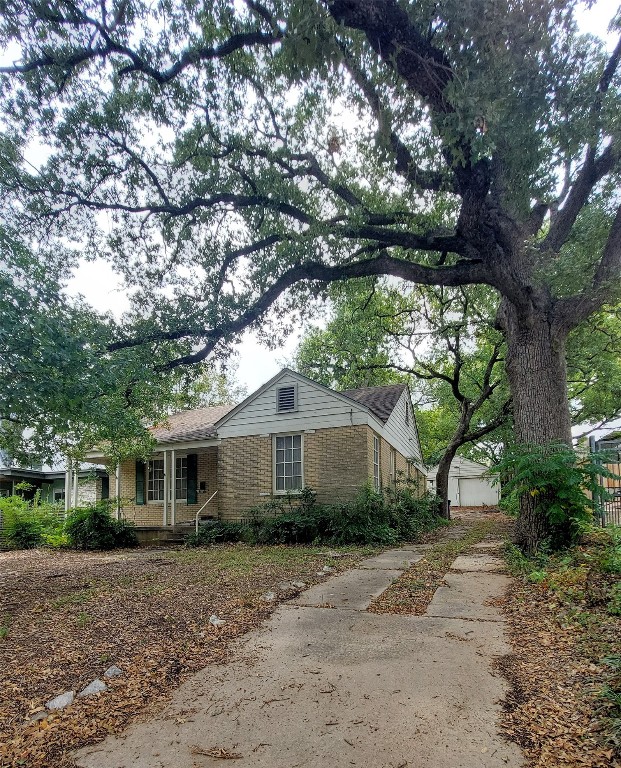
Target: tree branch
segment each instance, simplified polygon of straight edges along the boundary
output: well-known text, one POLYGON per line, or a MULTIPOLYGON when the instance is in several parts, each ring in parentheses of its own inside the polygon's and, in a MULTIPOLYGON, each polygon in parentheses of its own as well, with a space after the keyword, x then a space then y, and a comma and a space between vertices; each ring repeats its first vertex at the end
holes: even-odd
POLYGON ((421 284, 432 285, 459 285, 476 283, 484 280, 486 271, 480 263, 463 262, 453 266, 438 268, 430 267, 392 257, 385 253, 375 258, 343 265, 329 266, 315 262, 308 262, 292 267, 282 275, 249 307, 236 318, 209 329, 184 328, 151 334, 146 337, 119 341, 109 345, 108 350, 113 351, 159 341, 171 341, 186 338, 200 338, 208 340, 202 349, 195 353, 178 358, 161 367, 165 370, 201 361, 208 357, 220 341, 245 329, 258 320, 286 290, 297 283, 309 280, 327 283, 356 278, 380 275, 390 275, 421 284))
POLYGON ((571 330, 597 310, 613 295, 614 291, 619 289, 619 275, 621 271, 621 205, 615 215, 601 259, 595 273, 591 286, 578 295, 562 299, 557 302, 555 309, 555 324, 565 331, 571 330))
POLYGON ((380 97, 372 83, 357 64, 345 46, 341 44, 340 47, 344 57, 344 63, 352 78, 363 94, 377 121, 379 128, 385 130, 389 137, 390 144, 395 157, 395 168, 398 173, 416 188, 422 190, 439 191, 443 189, 457 193, 457 187, 454 179, 448 174, 420 168, 415 161, 410 151, 393 129, 390 118, 389 112, 382 103, 380 97))

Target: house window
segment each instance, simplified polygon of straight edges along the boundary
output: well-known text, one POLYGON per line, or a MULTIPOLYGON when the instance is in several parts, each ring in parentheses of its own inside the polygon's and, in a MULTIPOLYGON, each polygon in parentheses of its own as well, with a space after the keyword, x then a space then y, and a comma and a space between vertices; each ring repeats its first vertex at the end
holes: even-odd
POLYGON ((295 435, 275 436, 275 492, 297 491, 302 489, 303 485, 302 450, 302 434, 295 435))
POLYGON ((187 481, 188 477, 187 466, 187 456, 176 458, 176 479, 175 483, 176 487, 175 490, 176 494, 175 498, 178 500, 183 500, 187 498, 187 481))
POLYGON ((296 410, 297 404, 297 394, 295 385, 288 385, 290 386, 279 387, 277 390, 277 413, 293 411, 296 410))
POLYGON ((379 491, 381 486, 380 475, 380 444, 379 437, 374 435, 373 442, 373 475, 374 487, 376 491, 379 491))
MULTIPOLYGON (((147 498, 149 502, 164 502, 164 459, 155 459, 148 462, 148 493, 147 498)), ((187 497, 187 457, 176 457, 176 481, 175 486, 176 500, 181 501, 185 501, 187 497)))
POLYGON ((406 401, 405 406, 405 421, 406 425, 409 425, 410 419, 409 409, 410 410, 409 402, 406 401))
POLYGON ((392 484, 396 486, 396 452, 394 448, 390 448, 390 479, 392 484))

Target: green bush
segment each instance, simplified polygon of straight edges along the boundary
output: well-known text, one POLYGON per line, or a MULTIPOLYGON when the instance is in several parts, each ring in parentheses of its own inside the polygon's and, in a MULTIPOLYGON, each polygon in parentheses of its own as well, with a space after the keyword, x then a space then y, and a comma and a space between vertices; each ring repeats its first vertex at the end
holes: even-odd
POLYGON ((445 522, 438 514, 439 508, 436 498, 427 494, 419 499, 410 487, 379 494, 369 486, 364 486, 352 502, 331 505, 317 504, 315 493, 306 487, 299 495, 271 501, 250 511, 246 520, 241 524, 221 523, 210 525, 187 537, 186 542, 190 547, 222 541, 245 541, 255 544, 390 544, 397 541, 413 540, 423 532, 445 522))
POLYGON ((542 445, 515 445, 506 450, 501 462, 491 470, 503 480, 504 508, 519 509, 521 497, 532 497, 536 511, 546 519, 550 533, 547 545, 554 551, 574 544, 593 520, 593 502, 584 491, 590 491, 593 499, 602 493, 599 483, 600 476, 614 476, 605 465, 608 456, 604 454, 590 454, 585 457, 578 456, 575 451, 563 443, 542 445))
POLYGON ((243 540, 244 536, 245 527, 242 523, 214 521, 216 522, 206 524, 199 526, 198 533, 194 532, 186 537, 185 542, 187 546, 201 546, 225 542, 237 542, 243 540))
POLYGON ((46 544, 54 546, 59 545, 62 539, 63 519, 56 505, 40 502, 40 495, 38 491, 31 503, 18 495, 0 498, 0 512, 3 522, 3 530, 6 540, 10 547, 17 549, 30 549, 46 544))
POLYGON ((132 547, 138 544, 133 524, 124 520, 115 520, 110 513, 110 506, 108 502, 100 502, 96 504, 74 509, 66 520, 65 529, 70 545, 76 549, 97 550, 107 550, 122 547, 132 547))

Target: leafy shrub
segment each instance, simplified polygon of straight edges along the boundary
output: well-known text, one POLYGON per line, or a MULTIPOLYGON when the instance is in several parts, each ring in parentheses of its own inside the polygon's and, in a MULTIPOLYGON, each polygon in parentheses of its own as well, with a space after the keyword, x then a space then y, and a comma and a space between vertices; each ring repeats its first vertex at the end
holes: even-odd
POLYGON ((76 549, 99 550, 106 550, 121 547, 132 547, 138 544, 133 524, 127 521, 114 519, 110 512, 109 502, 99 502, 99 503, 75 509, 67 518, 65 529, 70 545, 76 549))
POLYGON ((603 550, 600 561, 600 568, 604 573, 613 574, 621 574, 621 529, 617 528, 608 528, 605 534, 603 550))
POLYGON ((502 461, 491 470, 503 479, 504 501, 505 508, 519 509, 520 498, 525 496, 533 498, 536 510, 546 519, 550 533, 548 544, 554 551, 573 544, 593 519, 593 501, 586 494, 587 489, 595 499, 601 494, 600 476, 614 476, 605 465, 607 454, 591 454, 581 458, 565 444, 531 445, 524 444, 511 447, 504 454, 502 461))
POLYGON ((202 546, 216 543, 229 542, 237 542, 243 540, 245 527, 242 523, 215 521, 214 522, 199 526, 198 533, 195 532, 187 536, 185 542, 187 546, 202 546))
POLYGON ((2 517, 4 535, 9 546, 18 549, 30 549, 38 547, 42 542, 42 524, 34 515, 32 506, 20 496, 13 496, 0 498, 0 513, 2 517))
POLYGON ((62 539, 63 520, 56 505, 40 502, 40 495, 38 491, 31 503, 18 495, 0 498, 0 513, 2 517, 4 534, 7 542, 12 548, 21 549, 30 549, 46 544, 54 545, 57 540, 62 539))
POLYGON ((441 515, 441 504, 439 498, 435 495, 427 492, 422 495, 417 495, 415 486, 407 485, 393 490, 387 490, 387 497, 391 527, 395 529, 397 538, 404 541, 414 540, 422 533, 432 529, 448 522, 441 515))
POLYGON ((439 509, 436 498, 429 495, 418 498, 407 488, 382 494, 377 492, 370 486, 364 486, 352 502, 330 505, 316 504, 316 494, 306 487, 298 496, 274 500, 251 510, 243 524, 219 523, 204 527, 197 537, 194 533, 185 539, 188 545, 193 546, 221 541, 242 540, 257 544, 298 544, 323 543, 335 545, 356 544, 389 544, 399 540, 413 540, 423 531, 429 530, 445 521, 437 515, 439 509))

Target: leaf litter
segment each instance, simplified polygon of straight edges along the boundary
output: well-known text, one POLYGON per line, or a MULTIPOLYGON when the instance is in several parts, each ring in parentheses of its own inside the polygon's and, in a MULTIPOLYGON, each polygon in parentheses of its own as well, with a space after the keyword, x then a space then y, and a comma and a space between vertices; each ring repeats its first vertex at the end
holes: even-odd
MULTIPOLYGON (((311 547, 248 547, 244 545, 220 545, 200 550, 162 549, 90 553, 39 550, 0 553, 0 624, 7 628, 0 642, 0 668, 3 674, 0 689, 0 767, 69 768, 74 765, 72 751, 122 731, 132 722, 152 716, 161 711, 175 689, 190 674, 212 663, 222 663, 231 659, 233 640, 258 626, 282 600, 295 596, 299 590, 278 591, 277 584, 292 580, 311 585, 321 580, 316 575, 326 562, 326 555, 311 547), (44 703, 67 690, 80 691, 113 665, 120 667, 122 675, 106 680, 107 692, 79 699, 65 709, 46 714, 44 703), (275 591, 277 599, 267 604, 259 599, 268 590, 275 591), (221 621, 209 623, 213 615, 221 621)), ((368 547, 339 552, 343 557, 327 560, 336 570, 344 570, 369 553, 368 547)))

